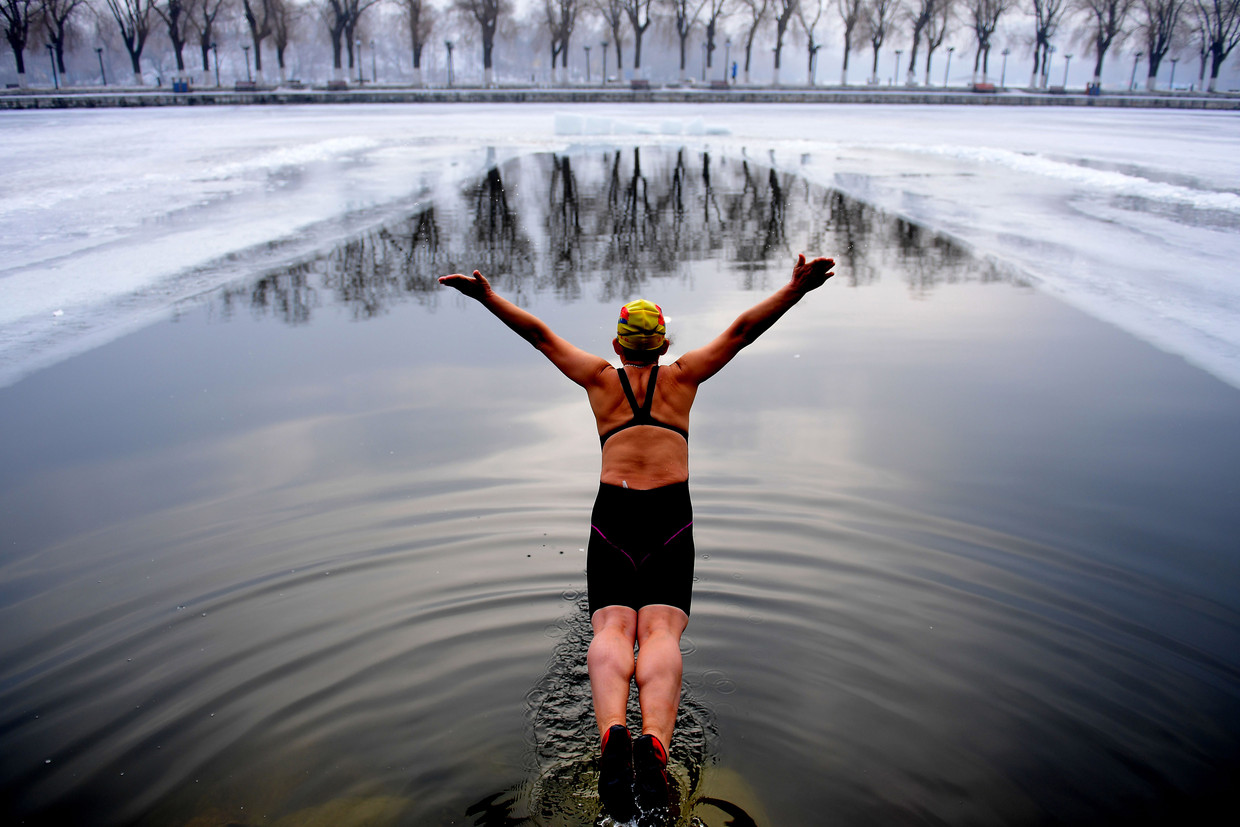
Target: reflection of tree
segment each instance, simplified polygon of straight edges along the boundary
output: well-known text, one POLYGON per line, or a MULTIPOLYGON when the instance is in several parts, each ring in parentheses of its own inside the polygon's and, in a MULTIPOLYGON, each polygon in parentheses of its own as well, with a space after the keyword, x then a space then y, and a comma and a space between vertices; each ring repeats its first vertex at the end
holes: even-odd
POLYGON ((517 277, 517 288, 521 285, 525 277, 533 274, 532 252, 529 240, 521 231, 517 215, 509 204, 502 176, 498 167, 491 167, 474 192, 474 220, 472 226, 472 261, 464 269, 470 270, 476 268, 495 275, 508 275, 517 277))
POLYGON ((871 237, 873 233, 873 209, 862 202, 851 199, 836 191, 830 196, 830 223, 835 227, 838 240, 834 255, 837 261, 847 263, 846 273, 851 287, 872 282, 878 279, 878 271, 873 265, 870 255, 871 237))
POLYGON ((504 291, 520 300, 531 292, 551 290, 567 301, 579 299, 588 283, 597 282, 596 298, 608 302, 640 294, 649 278, 679 275, 690 261, 723 260, 744 274, 742 289, 768 289, 764 273, 772 263, 781 273, 798 251, 835 257, 840 277, 854 287, 875 283, 883 276, 903 279, 919 296, 954 280, 999 280, 998 272, 947 238, 769 165, 750 160, 636 147, 602 154, 532 156, 494 167, 459 194, 421 208, 401 220, 357 236, 326 253, 220 294, 224 316, 240 304, 292 324, 305 324, 327 296, 360 319, 380 315, 399 301, 436 302, 438 275, 481 269, 504 291), (545 192, 546 198, 523 199, 509 196, 519 192, 545 192))
POLYGON ((551 261, 551 277, 556 293, 566 298, 577 298, 580 294, 580 280, 584 249, 592 240, 586 238, 581 225, 577 183, 569 156, 553 156, 549 190, 549 208, 545 225, 548 241, 548 255, 551 261))

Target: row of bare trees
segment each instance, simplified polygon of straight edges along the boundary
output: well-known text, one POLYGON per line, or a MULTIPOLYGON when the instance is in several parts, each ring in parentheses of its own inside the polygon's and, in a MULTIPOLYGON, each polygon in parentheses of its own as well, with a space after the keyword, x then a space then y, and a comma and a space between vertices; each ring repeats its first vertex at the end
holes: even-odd
MULTIPOLYGON (((627 45, 635 77, 643 77, 643 44, 653 24, 663 24, 679 45, 679 79, 688 79, 689 39, 701 32, 705 73, 712 67, 722 39, 737 38, 744 82, 749 84, 756 46, 773 41, 773 84, 779 85, 785 49, 794 33, 804 42, 807 83, 816 83, 817 56, 832 30, 844 45, 840 82, 847 85, 850 55, 868 46, 873 54, 868 81, 876 84, 882 47, 907 41, 906 85, 929 84, 933 56, 951 36, 966 36, 974 49, 973 81, 989 79, 991 49, 1001 21, 1021 14, 1033 58, 1030 87, 1047 86, 1053 42, 1064 34, 1095 57, 1094 82, 1100 82, 1104 59, 1122 41, 1134 42, 1147 63, 1150 90, 1167 54, 1196 48, 1203 79, 1208 64, 1213 92, 1222 66, 1240 40, 1240 0, 545 0, 532 10, 542 37, 529 38, 527 19, 517 37, 523 49, 547 42, 553 76, 567 83, 571 39, 587 18, 611 38, 602 42, 604 60, 611 45, 617 74, 624 71, 627 45)), ((0 0, 0 20, 22 83, 26 77, 25 54, 35 40, 50 45, 59 71, 64 74, 66 41, 76 17, 110 21, 129 56, 136 82, 142 83, 141 57, 153 32, 163 32, 171 46, 178 72, 186 72, 185 49, 196 46, 206 73, 221 24, 243 21, 248 64, 251 47, 258 81, 264 82, 263 47, 273 48, 281 81, 286 77, 286 51, 296 35, 295 21, 316 18, 331 47, 334 79, 342 80, 355 63, 355 39, 364 14, 381 0, 0 0)), ((511 0, 383 0, 403 18, 416 85, 421 83, 423 50, 446 14, 477 32, 485 85, 494 83, 494 49, 503 22, 515 18, 511 0)))

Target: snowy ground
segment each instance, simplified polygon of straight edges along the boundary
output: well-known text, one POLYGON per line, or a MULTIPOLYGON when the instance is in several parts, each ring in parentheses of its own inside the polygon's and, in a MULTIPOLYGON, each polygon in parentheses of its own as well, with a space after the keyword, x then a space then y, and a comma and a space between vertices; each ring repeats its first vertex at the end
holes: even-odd
POLYGON ((573 108, 521 104, 177 109, 6 113, 0 128, 0 386, 175 311, 177 305, 224 283, 315 251, 479 174, 488 164, 526 153, 588 145, 681 144, 774 164, 952 236, 1068 302, 1240 386, 1240 146, 1240 115, 1224 113, 959 107, 720 105, 581 105, 573 108))

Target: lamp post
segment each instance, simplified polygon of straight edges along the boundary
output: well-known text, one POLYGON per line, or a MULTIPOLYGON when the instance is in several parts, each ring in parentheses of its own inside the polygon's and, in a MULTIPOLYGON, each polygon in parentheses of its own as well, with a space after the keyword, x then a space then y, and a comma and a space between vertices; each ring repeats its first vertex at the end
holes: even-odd
POLYGON ((607 75, 607 50, 609 45, 609 41, 601 41, 602 53, 602 74, 601 85, 605 86, 608 82, 607 75))
POLYGON ((895 69, 894 74, 893 83, 898 83, 899 79, 899 71, 900 59, 903 51, 898 49, 894 51, 896 56, 895 69))
POLYGON ((102 47, 96 47, 95 51, 96 51, 101 72, 102 85, 106 87, 107 83, 106 72, 102 58, 102 47))
POLYGON ((948 52, 948 58, 946 63, 943 86, 947 89, 950 67, 950 63, 952 55, 954 52, 954 47, 949 47, 948 52))
POLYGON ((586 57, 586 82, 588 85, 591 81, 590 68, 590 57, 591 45, 584 45, 584 49, 586 57))
POLYGON ((730 53, 731 39, 727 38, 725 41, 725 59, 723 67, 723 79, 726 86, 728 79, 728 68, 730 65, 730 53))
POLYGON ((221 85, 220 78, 218 52, 218 45, 216 42, 212 42, 210 46, 213 53, 216 82, 217 89, 221 85))
POLYGON ((375 44, 375 40, 370 40, 370 45, 372 52, 372 83, 377 83, 376 51, 375 44))
POLYGON ((451 87, 453 83, 453 74, 452 53, 454 45, 452 41, 445 41, 445 45, 447 52, 447 82, 449 87, 451 87))
POLYGON ((1169 85, 1169 91, 1174 92, 1174 76, 1177 63, 1179 59, 1178 57, 1174 57, 1170 59, 1171 65, 1172 63, 1172 68, 1169 85))
POLYGON ((359 86, 364 84, 364 78, 362 72, 362 55, 361 51, 362 45, 360 38, 355 39, 356 58, 358 69, 358 78, 359 86))
POLYGON ((704 85, 706 78, 706 67, 708 51, 708 45, 704 39, 701 45, 702 58, 701 65, 701 80, 704 85))
POLYGON ((1143 54, 1141 51, 1134 54, 1134 60, 1130 83, 1129 91, 1135 91, 1135 78, 1138 64, 1143 54))
POLYGON ((57 71, 55 61, 54 48, 51 44, 47 44, 46 47, 49 53, 49 60, 51 64, 52 74, 55 89, 59 91, 59 84, 57 71))
POLYGON ((247 81, 251 81, 252 79, 250 68, 249 53, 251 46, 249 45, 242 45, 245 54, 247 74, 247 81))
MULTIPOLYGON (((1070 62, 1073 56, 1072 54, 1065 54, 1065 66, 1063 86, 1067 89, 1068 77, 1068 71, 1070 64, 1070 62)), ((1052 53, 1054 49, 1052 46, 1052 53)))
POLYGON ((1005 47, 1001 53, 1003 57, 1000 88, 1005 88, 1006 65, 1008 56, 1010 53, 1010 48, 1005 47))

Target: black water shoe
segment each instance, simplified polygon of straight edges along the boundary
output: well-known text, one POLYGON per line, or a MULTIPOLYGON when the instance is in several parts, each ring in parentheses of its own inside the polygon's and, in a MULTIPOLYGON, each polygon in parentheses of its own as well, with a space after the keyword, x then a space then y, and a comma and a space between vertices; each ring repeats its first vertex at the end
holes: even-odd
POLYGON ((635 815, 634 792, 633 744, 629 731, 625 726, 618 724, 611 727, 604 736, 602 753, 599 763, 599 794, 603 812, 617 822, 626 823, 635 815))
POLYGON ((661 742, 652 734, 645 734, 636 739, 633 748, 633 757, 635 777, 634 786, 634 796, 640 813, 639 824, 643 827, 661 827, 672 823, 670 784, 666 768, 667 754, 661 742))

